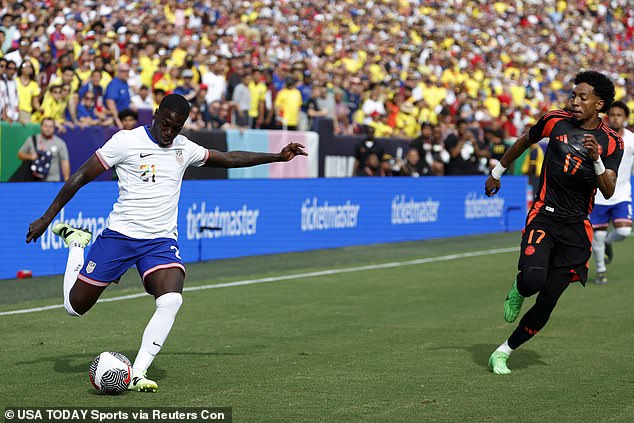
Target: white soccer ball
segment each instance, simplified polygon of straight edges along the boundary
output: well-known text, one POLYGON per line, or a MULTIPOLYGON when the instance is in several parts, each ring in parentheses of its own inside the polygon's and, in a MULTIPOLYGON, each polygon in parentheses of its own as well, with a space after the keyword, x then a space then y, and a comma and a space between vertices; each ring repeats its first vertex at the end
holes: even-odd
POLYGON ((117 352, 102 352, 92 362, 89 369, 89 375, 91 383, 99 392, 111 395, 115 395, 124 392, 127 388, 130 382, 132 372, 130 360, 122 354, 117 352))

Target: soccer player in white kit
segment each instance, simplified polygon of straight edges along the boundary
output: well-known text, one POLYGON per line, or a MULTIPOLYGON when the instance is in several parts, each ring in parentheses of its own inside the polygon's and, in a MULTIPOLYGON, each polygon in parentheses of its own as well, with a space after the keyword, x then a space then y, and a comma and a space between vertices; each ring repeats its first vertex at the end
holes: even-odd
POLYGON ((595 283, 602 285, 607 284, 606 265, 611 262, 613 255, 612 243, 623 240, 631 234, 632 220, 632 193, 631 184, 632 168, 634 160, 634 133, 624 127, 629 117, 629 108, 623 101, 614 101, 608 112, 608 125, 622 137, 624 144, 624 153, 618 171, 618 176, 615 191, 612 197, 607 201, 598 189, 595 198, 595 205, 590 216, 594 233, 594 237, 592 246, 596 269, 595 283), (610 221, 612 221, 614 227, 611 231, 607 231, 610 221))
POLYGON ((290 143, 278 153, 265 153, 238 151, 224 152, 208 150, 179 134, 189 115, 190 105, 183 96, 172 94, 164 97, 154 115, 152 126, 119 131, 99 149, 69 178, 42 217, 31 223, 26 238, 26 242, 37 241, 65 204, 69 202, 80 188, 114 165, 119 181, 119 196, 108 218, 107 227, 96 239, 85 259, 84 250, 93 235, 64 223, 56 224, 52 231, 63 238, 70 250, 63 282, 64 306, 70 316, 80 316, 86 313, 96 302, 103 291, 110 283, 115 282, 132 266, 136 266, 147 292, 155 297, 156 310, 146 327, 133 368, 129 389, 144 392, 156 392, 157 384, 146 377, 146 371, 166 340, 182 302, 185 269, 179 254, 177 240, 177 211, 183 175, 189 165, 230 168, 251 166, 267 163, 288 161, 299 155, 307 155, 300 144, 290 143))

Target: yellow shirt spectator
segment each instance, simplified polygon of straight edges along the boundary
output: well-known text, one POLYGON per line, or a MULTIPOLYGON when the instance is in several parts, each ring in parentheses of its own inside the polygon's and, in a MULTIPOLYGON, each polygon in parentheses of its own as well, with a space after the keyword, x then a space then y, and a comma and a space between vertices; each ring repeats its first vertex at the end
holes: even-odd
POLYGON ((275 105, 278 115, 285 120, 287 126, 297 126, 299 122, 299 114, 302 103, 301 92, 296 88, 286 88, 286 87, 279 91, 275 101, 275 105))
POLYGON ((253 81, 249 81, 248 87, 251 97, 251 103, 249 111, 249 116, 252 118, 257 118, 259 115, 259 106, 265 99, 267 89, 266 85, 262 82, 256 83, 253 81))
POLYGON ((25 85, 22 83, 20 78, 17 78, 16 81, 18 96, 18 104, 19 110, 28 113, 33 113, 33 98, 39 96, 41 92, 39 86, 36 82, 32 80, 27 84, 25 85))

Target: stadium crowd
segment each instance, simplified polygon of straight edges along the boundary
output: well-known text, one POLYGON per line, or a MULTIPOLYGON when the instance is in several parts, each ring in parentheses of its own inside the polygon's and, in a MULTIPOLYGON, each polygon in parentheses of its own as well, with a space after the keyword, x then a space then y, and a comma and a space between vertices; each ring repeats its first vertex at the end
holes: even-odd
POLYGON ((0 72, 5 83, 0 84, 1 119, 9 122, 40 123, 43 117, 53 117, 59 133, 67 128, 111 124, 123 128, 122 116, 130 116, 130 110, 153 109, 167 92, 183 94, 194 106, 186 126, 190 129, 235 127, 309 129, 314 118, 331 117, 336 134, 356 134, 371 126, 374 137, 433 138, 452 157, 473 155, 488 160, 509 140, 517 136, 547 110, 563 106, 568 97, 571 79, 581 68, 605 71, 617 84, 617 96, 634 108, 634 13, 627 0, 521 0, 514 2, 479 0, 437 1, 433 0, 259 1, 166 0, 162 1, 30 1, 2 1, 0 29, 0 72))

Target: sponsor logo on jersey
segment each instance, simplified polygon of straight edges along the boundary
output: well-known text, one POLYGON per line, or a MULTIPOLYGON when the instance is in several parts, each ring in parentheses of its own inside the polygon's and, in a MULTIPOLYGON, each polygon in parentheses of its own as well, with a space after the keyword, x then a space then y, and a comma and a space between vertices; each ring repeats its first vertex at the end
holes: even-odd
POLYGON ((91 273, 93 272, 96 266, 96 263, 92 261, 89 261, 86 267, 86 273, 90 274, 91 273))
POLYGON ((530 245, 526 247, 524 253, 525 255, 529 256, 535 253, 535 247, 531 245, 530 245))
POLYGON ((153 153, 148 153, 146 154, 140 153, 140 158, 143 158, 153 155, 153 153))

